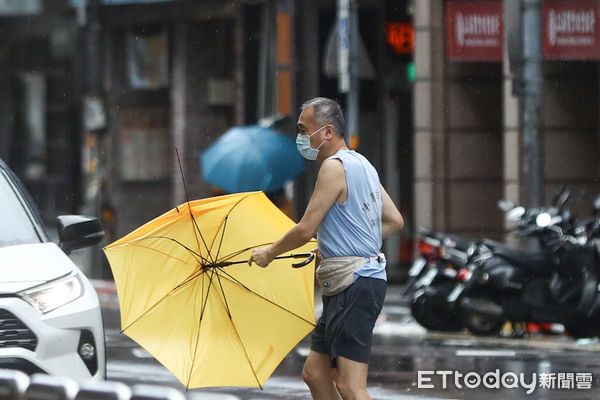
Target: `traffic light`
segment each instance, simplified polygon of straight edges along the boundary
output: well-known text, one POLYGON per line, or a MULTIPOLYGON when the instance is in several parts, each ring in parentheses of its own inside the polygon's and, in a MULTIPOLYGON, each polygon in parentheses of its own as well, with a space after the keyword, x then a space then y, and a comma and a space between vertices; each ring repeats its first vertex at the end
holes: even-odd
POLYGON ((413 83, 415 81, 416 75, 415 70, 415 66, 414 61, 411 61, 407 63, 406 68, 406 78, 409 83, 413 83))
POLYGON ((386 43, 390 46, 393 53, 398 54, 412 54, 414 49, 414 43, 415 39, 413 22, 386 22, 385 27, 385 31, 386 43))

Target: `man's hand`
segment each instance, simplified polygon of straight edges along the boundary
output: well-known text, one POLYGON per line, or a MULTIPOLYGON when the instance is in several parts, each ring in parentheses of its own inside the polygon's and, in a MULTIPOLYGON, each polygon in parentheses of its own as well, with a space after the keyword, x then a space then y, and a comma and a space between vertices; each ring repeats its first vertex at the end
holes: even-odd
POLYGON ((254 249, 250 258, 247 263, 251 266, 253 262, 264 268, 267 267, 274 258, 271 254, 270 247, 263 247, 265 248, 254 249))
POLYGON ((321 253, 318 248, 315 248, 311 250, 311 253, 314 253, 318 260, 322 260, 323 258, 321 253))

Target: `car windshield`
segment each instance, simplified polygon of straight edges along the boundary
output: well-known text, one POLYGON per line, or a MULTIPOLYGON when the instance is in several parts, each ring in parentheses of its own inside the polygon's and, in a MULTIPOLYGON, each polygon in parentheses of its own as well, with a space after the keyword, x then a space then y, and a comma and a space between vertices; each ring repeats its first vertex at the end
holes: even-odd
POLYGON ((10 183, 7 176, 4 171, 0 170, 0 247, 2 247, 19 244, 38 243, 41 241, 28 213, 18 196, 14 188, 10 183))

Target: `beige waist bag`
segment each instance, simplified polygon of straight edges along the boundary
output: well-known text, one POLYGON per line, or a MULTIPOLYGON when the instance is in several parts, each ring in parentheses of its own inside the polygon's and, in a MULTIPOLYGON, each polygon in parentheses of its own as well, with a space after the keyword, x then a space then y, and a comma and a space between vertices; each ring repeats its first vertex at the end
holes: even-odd
POLYGON ((336 257, 332 257, 321 260, 318 268, 316 272, 316 277, 321 289, 323 296, 332 296, 342 291, 351 285, 355 280, 354 273, 364 265, 372 261, 378 260, 380 261, 385 259, 384 253, 382 253, 377 256, 369 257, 352 256, 336 257))

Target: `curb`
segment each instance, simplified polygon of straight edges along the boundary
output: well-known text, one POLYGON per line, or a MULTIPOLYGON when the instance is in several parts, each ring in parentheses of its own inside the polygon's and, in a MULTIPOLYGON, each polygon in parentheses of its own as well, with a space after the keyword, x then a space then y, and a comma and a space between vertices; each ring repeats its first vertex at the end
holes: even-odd
POLYGON ((111 281, 105 280, 100 280, 90 279, 89 281, 98 293, 98 294, 117 295, 117 292, 115 283, 111 281))

